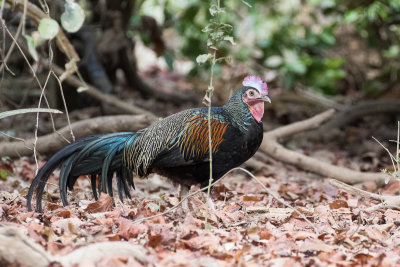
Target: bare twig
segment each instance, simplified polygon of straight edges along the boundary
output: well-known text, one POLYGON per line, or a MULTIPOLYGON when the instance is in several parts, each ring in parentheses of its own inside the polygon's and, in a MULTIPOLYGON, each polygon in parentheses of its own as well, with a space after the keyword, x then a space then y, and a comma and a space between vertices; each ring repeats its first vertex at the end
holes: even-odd
POLYGON ((372 181, 382 183, 387 177, 387 175, 383 173, 363 172, 355 171, 347 168, 336 166, 330 164, 304 155, 294 151, 289 150, 278 143, 279 138, 285 137, 304 131, 319 127, 322 123, 333 116, 334 110, 331 109, 308 119, 275 129, 271 131, 264 133, 263 142, 260 148, 263 151, 274 159, 294 165, 305 170, 313 172, 322 176, 329 177, 351 184, 367 181, 372 181))
POLYGON ((364 101, 351 106, 339 112, 328 122, 316 130, 308 134, 308 136, 316 138, 329 134, 333 130, 350 124, 357 121, 361 118, 366 116, 379 114, 386 113, 398 114, 400 111, 400 101, 392 99, 382 99, 380 100, 364 101))
MULTIPOLYGON (((7 66, 7 62, 13 51, 15 47, 16 41, 19 37, 24 25, 23 26, 25 20, 26 14, 26 8, 24 8, 23 12, 23 16, 20 22, 15 35, 15 38, 11 44, 5 56, 2 61, 2 63, 0 66, 0 72, 3 72, 4 68, 11 72, 7 66)), ((4 28, 5 26, 5 22, 1 16, 0 18, 4 28)), ((2 5, 5 3, 3 0, 2 5)), ((4 38, 5 36, 5 30, 4 32, 4 38)), ((5 41, 6 40, 2 41, 5 42, 5 41)))
POLYGON ((339 181, 338 180, 330 179, 329 182, 333 185, 351 194, 356 195, 370 199, 374 199, 383 202, 381 203, 368 208, 364 210, 368 212, 374 211, 378 209, 385 208, 400 208, 400 197, 398 196, 392 196, 380 195, 362 190, 339 181))
MULTIPOLYGON (((52 71, 51 72, 53 76, 57 81, 59 86, 61 98, 62 98, 63 103, 66 115, 68 125, 70 129, 70 133, 72 138, 72 141, 75 141, 76 139, 73 132, 71 125, 70 118, 69 119, 69 114, 65 98, 61 81, 60 80, 56 74, 52 71)), ((53 125, 53 129, 56 133, 57 132, 54 126, 54 123, 53 125)))
MULTIPOLYGON (((35 126, 34 135, 33 149, 34 157, 36 165, 36 171, 35 175, 37 174, 39 170, 39 166, 37 158, 37 154, 36 147, 38 139, 39 120, 39 112, 37 112, 36 115, 36 122, 35 126)), ((51 77, 51 72, 49 72, 46 78, 45 84, 44 85, 41 89, 41 93, 39 98, 38 107, 39 108, 40 108, 42 99, 44 95, 46 87, 50 77, 51 77)))
MULTIPOLYGON (((210 197, 211 185, 213 183, 212 168, 212 152, 213 154, 212 147, 212 140, 211 135, 212 137, 211 126, 211 107, 212 109, 211 101, 214 89, 213 84, 214 69, 216 62, 216 50, 214 50, 211 66, 210 82, 205 98, 205 99, 209 100, 207 101, 206 102, 208 106, 208 118, 207 116, 208 124, 208 132, 209 154, 209 184, 207 190, 207 198, 209 198, 210 197)), ((209 213, 209 203, 210 202, 206 201, 207 211, 205 220, 206 224, 207 224, 209 213)), ((219 7, 220 1, 218 0, 218 9, 219 7)))

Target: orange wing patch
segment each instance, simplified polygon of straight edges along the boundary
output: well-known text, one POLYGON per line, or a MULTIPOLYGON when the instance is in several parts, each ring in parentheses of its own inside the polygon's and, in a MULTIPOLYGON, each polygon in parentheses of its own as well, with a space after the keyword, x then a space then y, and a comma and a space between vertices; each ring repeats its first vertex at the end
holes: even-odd
MULTIPOLYGON (((199 114, 188 121, 183 134, 180 139, 179 146, 185 160, 192 159, 200 159, 205 156, 209 153, 208 130, 208 120, 204 118, 199 114)), ((223 136, 228 126, 228 123, 225 124, 221 123, 217 120, 211 120, 211 128, 212 148, 213 154, 217 151, 219 146, 223 140, 223 136)))

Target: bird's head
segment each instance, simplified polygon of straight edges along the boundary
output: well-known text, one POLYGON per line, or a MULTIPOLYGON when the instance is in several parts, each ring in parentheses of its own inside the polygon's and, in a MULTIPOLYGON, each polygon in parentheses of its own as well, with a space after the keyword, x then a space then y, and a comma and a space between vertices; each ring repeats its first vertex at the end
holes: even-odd
POLYGON ((253 76, 247 76, 243 81, 243 85, 245 86, 244 91, 242 95, 242 100, 248 107, 252 115, 257 122, 260 122, 263 116, 264 110, 264 102, 268 102, 271 103, 271 100, 268 95, 268 87, 266 83, 262 81, 261 77, 253 76))

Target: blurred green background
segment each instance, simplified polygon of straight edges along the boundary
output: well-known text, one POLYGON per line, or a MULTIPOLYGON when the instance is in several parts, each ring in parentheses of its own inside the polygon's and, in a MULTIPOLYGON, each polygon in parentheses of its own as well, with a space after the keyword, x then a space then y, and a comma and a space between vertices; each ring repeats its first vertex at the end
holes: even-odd
MULTIPOLYGON (((233 26, 236 46, 226 45, 219 50, 220 56, 229 55, 238 63, 247 63, 245 67, 261 72, 267 71, 265 79, 274 81, 283 88, 308 88, 331 95, 340 94, 349 94, 355 91, 374 95, 391 89, 398 81, 399 68, 400 0, 371 1, 312 0, 304 1, 297 0, 265 1, 250 0, 246 2, 252 7, 239 0, 225 0, 220 3, 225 9, 223 20, 233 26)), ((209 11, 210 1, 186 0, 148 0, 140 3, 137 14, 131 18, 132 29, 139 21, 139 14, 154 17, 164 30, 175 32, 174 37, 179 39, 174 46, 166 51, 163 56, 172 71, 174 60, 184 57, 195 61, 196 56, 207 52, 206 43, 208 38, 202 31, 211 16, 209 11)), ((199 66, 195 64, 190 71, 190 75, 206 75, 209 65, 199 66)), ((150 45, 149 37, 139 31, 143 43, 150 45)), ((222 73, 219 65, 216 69, 216 76, 222 73)), ((136 34, 133 29, 132 34, 136 34)))

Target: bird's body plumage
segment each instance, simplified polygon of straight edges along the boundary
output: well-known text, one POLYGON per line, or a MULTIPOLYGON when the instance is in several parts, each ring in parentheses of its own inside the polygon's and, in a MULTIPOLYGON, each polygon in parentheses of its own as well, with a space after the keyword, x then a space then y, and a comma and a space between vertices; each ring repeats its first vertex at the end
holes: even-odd
MULTIPOLYGON (((96 200, 98 191, 102 191, 112 196, 112 180, 115 172, 117 183, 117 189, 120 199, 125 195, 130 198, 129 187, 134 187, 132 172, 142 177, 154 172, 163 175, 176 182, 186 185, 200 184, 204 185, 208 182, 209 174, 208 108, 195 108, 177 113, 156 122, 148 127, 137 132, 114 133, 89 136, 68 145, 53 155, 36 176, 29 190, 27 201, 29 210, 32 210, 31 203, 33 194, 36 188, 37 209, 42 212, 41 201, 45 185, 50 175, 57 166, 61 164, 59 183, 61 198, 64 205, 68 205, 67 196, 67 187, 72 190, 77 178, 82 175, 91 175, 92 190, 96 200)), ((241 164, 253 155, 260 145, 263 137, 262 122, 256 120, 249 105, 243 101, 243 96, 250 87, 245 87, 236 93, 223 107, 212 107, 210 120, 212 143, 213 178, 218 179, 231 169, 241 164)))

